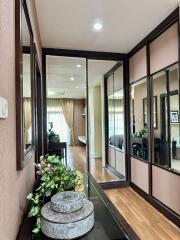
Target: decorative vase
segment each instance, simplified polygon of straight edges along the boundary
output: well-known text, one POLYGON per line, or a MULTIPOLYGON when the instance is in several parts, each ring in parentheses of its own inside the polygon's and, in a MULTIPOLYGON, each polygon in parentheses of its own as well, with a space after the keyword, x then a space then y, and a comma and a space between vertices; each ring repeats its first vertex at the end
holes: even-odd
POLYGON ((69 191, 67 192, 57 193, 52 197, 50 202, 46 203, 42 208, 41 213, 41 231, 47 236, 51 238, 58 239, 74 239, 80 237, 90 231, 94 225, 94 208, 92 202, 82 197, 80 193, 76 192, 69 191))

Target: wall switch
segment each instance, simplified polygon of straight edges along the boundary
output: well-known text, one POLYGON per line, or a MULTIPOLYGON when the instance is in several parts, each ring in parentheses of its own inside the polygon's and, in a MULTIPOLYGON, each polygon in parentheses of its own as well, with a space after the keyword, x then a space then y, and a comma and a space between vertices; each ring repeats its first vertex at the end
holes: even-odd
POLYGON ((4 119, 8 118, 8 103, 6 99, 1 97, 0 98, 0 119, 4 119))

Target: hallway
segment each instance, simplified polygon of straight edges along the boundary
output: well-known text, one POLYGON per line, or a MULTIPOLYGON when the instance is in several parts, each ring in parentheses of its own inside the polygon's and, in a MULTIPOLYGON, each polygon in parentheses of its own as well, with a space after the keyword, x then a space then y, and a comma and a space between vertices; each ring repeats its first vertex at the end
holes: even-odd
POLYGON ((106 0, 79 0, 75 1, 57 0, 0 0, 0 7, 0 131, 0 160, 1 164, 0 187, 0 240, 18 240, 18 236, 24 225, 29 235, 22 234, 22 240, 68 239, 99 240, 180 240, 180 0, 133 0, 112 1, 106 0), (64 213, 53 208, 53 198, 56 194, 61 197, 56 201, 58 208, 61 204, 59 199, 63 199, 62 205, 70 205, 68 199, 76 195, 80 201, 76 209, 68 212, 74 214, 75 219, 70 215, 70 222, 64 222, 60 214, 64 213), (70 223, 65 233, 70 234, 69 230, 78 232, 77 222, 82 227, 81 235, 61 237, 61 228, 70 223), (54 237, 43 230, 43 220, 50 222, 50 231, 58 234, 54 237), (88 208, 83 204, 84 200, 91 204, 91 211, 81 219, 76 210, 85 213, 88 208), (49 203, 51 213, 46 216, 41 213, 49 203), (91 216, 91 228, 87 231, 88 224, 81 224, 91 216), (48 219, 58 213, 58 219, 48 219), (82 194, 85 187, 86 195, 82 194), (73 222, 77 228, 72 227, 73 222), (78 171, 84 173, 84 177, 78 171))
MULTIPOLYGON (((82 172, 85 172, 87 168, 86 155, 86 148, 83 146, 76 146, 72 147, 68 147, 67 150, 67 164, 72 168, 78 170, 82 172)), ((90 164, 91 162, 90 172, 91 174, 95 179, 98 183, 102 183, 106 182, 117 181, 118 179, 117 177, 113 175, 110 171, 104 168, 102 168, 102 160, 100 159, 91 159, 90 164)))

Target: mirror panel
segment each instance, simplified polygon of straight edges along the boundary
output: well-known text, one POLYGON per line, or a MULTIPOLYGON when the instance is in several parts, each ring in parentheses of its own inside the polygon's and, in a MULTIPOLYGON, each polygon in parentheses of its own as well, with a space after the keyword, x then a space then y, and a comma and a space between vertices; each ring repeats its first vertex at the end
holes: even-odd
POLYGON ((46 79, 47 83, 46 88, 46 106, 47 104, 46 113, 47 136, 48 154, 55 154, 60 157, 63 163, 74 169, 84 172, 87 170, 87 127, 86 123, 87 119, 87 115, 86 83, 86 59, 82 58, 46 55, 46 79))
POLYGON ((147 121, 148 117, 147 106, 147 78, 140 80, 132 84, 130 89, 131 97, 130 101, 131 113, 130 119, 131 125, 131 155, 139 159, 141 159, 147 161, 148 159, 148 125, 147 121))
POLYGON ((123 110, 123 64, 115 61, 103 60, 88 60, 88 85, 89 111, 89 152, 90 172, 98 183, 102 183, 113 182, 125 179, 125 162, 123 148, 124 121, 123 110))
POLYGON ((33 149, 34 141, 34 119, 33 106, 34 108, 33 101, 33 76, 34 78, 33 69, 33 35, 27 8, 26 1, 25 0, 21 1, 17 1, 16 4, 19 4, 16 14, 16 52, 15 58, 16 68, 16 107, 17 111, 16 120, 16 136, 17 145, 16 149, 17 155, 17 169, 21 170, 26 162, 30 159, 32 155, 31 150, 33 149))
MULTIPOLYGON (((159 116, 160 116, 158 124, 158 128, 155 130, 154 128, 154 163, 166 168, 171 169, 175 171, 180 171, 180 153, 179 149, 180 141, 180 134, 179 111, 179 83, 178 68, 177 64, 171 67, 164 70, 153 76, 153 94, 157 96, 157 111, 159 116)), ((153 110, 154 112, 154 105, 153 110)))
POLYGON ((118 180, 125 180, 126 176, 125 167, 126 163, 125 162, 125 127, 124 123, 125 119, 124 110, 124 98, 123 75, 123 65, 122 63, 118 63, 114 69, 113 69, 111 74, 107 79, 107 110, 108 115, 107 119, 108 131, 108 147, 107 152, 108 150, 107 161, 107 166, 118 178, 118 180), (110 86, 113 86, 113 94, 108 94, 110 92, 111 92, 108 88, 110 88, 110 86))
POLYGON ((171 169, 175 170, 180 172, 180 119, 179 117, 180 105, 179 87, 179 83, 178 64, 169 68, 169 92, 170 90, 169 96, 169 100, 170 122, 170 151, 170 155, 171 159, 170 164, 171 169))
POLYGON ((114 103, 115 109, 114 107, 115 121, 115 137, 117 140, 114 145, 117 149, 123 151, 124 153, 124 96, 123 89, 120 90, 114 93, 114 103))

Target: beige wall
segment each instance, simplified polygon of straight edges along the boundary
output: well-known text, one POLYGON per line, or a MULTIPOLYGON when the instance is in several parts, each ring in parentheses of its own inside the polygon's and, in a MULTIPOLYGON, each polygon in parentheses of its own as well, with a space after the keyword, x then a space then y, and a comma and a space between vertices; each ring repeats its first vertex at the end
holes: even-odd
POLYGON ((1 55, 0 62, 0 96, 7 99, 9 107, 9 115, 8 119, 0 120, 0 173, 1 171, 0 178, 0 239, 7 240, 15 240, 26 204, 26 196, 29 191, 31 191, 34 180, 34 169, 33 164, 34 158, 34 154, 29 162, 22 171, 16 171, 16 140, 15 95, 15 31, 15 0, 7 0, 5 1, 0 1, 0 51, 1 55))
POLYGON ((102 87, 98 86, 94 88, 94 122, 94 154, 94 158, 101 158, 102 156, 102 130, 101 107, 101 88, 102 87))
POLYGON ((90 154, 92 158, 102 158, 102 114, 101 97, 102 93, 101 92, 101 86, 96 86, 89 88, 89 127, 90 147, 90 154))
POLYGON ((78 136, 85 136, 85 118, 86 120, 85 116, 82 116, 83 112, 84 114, 85 104, 85 100, 83 99, 79 100, 77 99, 75 100, 74 101, 74 128, 75 140, 75 144, 78 145, 82 145, 80 141, 78 140, 78 136))

